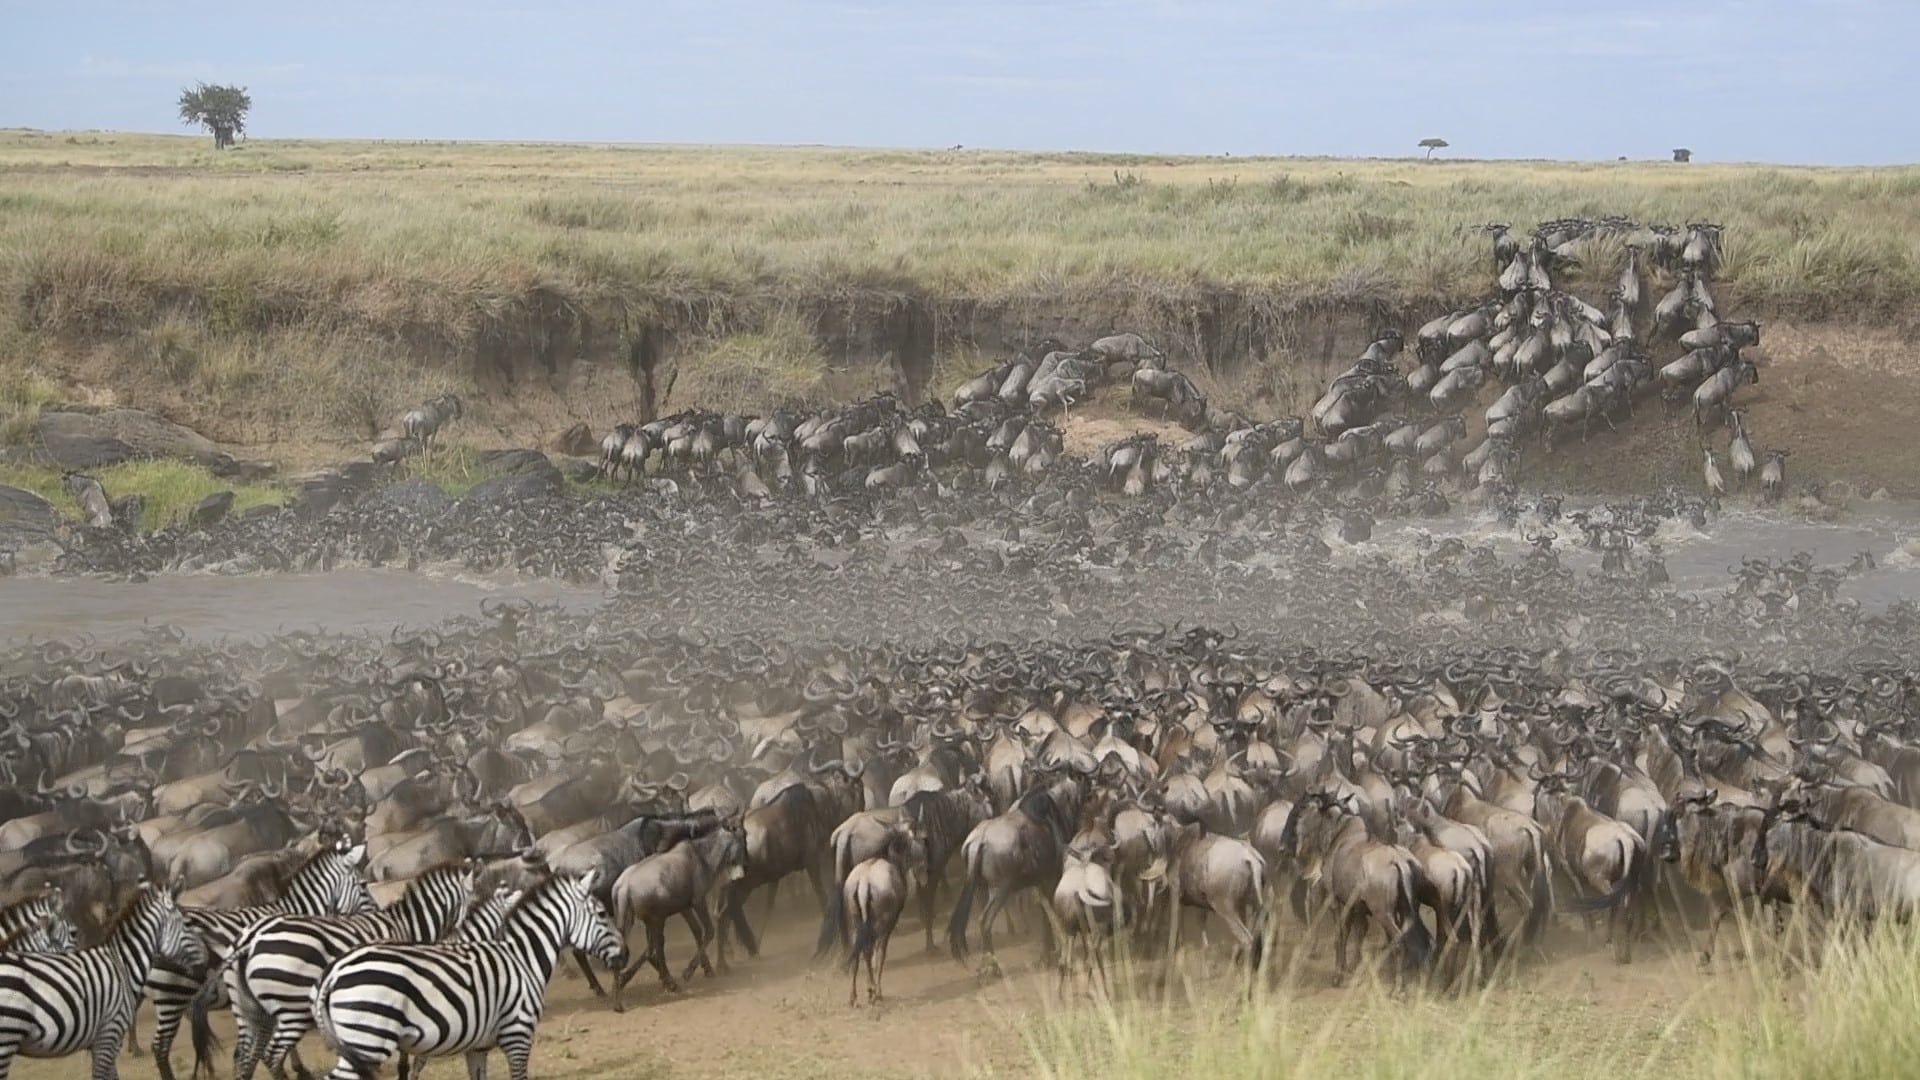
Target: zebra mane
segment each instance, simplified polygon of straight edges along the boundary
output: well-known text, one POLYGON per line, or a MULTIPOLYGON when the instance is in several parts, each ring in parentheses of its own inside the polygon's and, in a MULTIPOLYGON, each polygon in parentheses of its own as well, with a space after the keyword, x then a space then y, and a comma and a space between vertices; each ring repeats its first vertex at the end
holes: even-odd
POLYGON ((545 897, 548 893, 566 883, 577 883, 578 879, 571 875, 559 874, 552 874, 524 891, 520 897, 506 909, 502 917, 503 923, 511 920, 522 909, 545 897))
POLYGON ((339 856, 344 857, 345 853, 341 851, 332 843, 323 844, 316 850, 306 855, 286 876, 285 882, 289 882, 316 866, 329 856, 339 856))
POLYGON ((435 876, 444 876, 469 871, 477 874, 484 869, 484 865, 480 860, 468 858, 452 858, 427 867, 409 881, 406 891, 411 891, 415 884, 435 876))
POLYGON ((156 881, 143 881, 132 890, 130 895, 112 915, 101 922, 101 940, 111 939, 134 915, 136 911, 146 899, 149 892, 165 889, 167 885, 156 881))

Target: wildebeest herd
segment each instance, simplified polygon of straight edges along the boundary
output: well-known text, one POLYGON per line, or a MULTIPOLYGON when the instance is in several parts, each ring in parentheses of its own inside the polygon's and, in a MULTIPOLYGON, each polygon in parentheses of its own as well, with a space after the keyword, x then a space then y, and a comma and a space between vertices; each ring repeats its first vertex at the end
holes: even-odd
MULTIPOLYGON (((1470 366, 1527 386, 1572 366, 1597 421, 1648 381, 1631 327, 1589 315, 1550 278, 1583 240, 1625 226, 1561 224, 1502 254, 1502 299, 1419 331, 1415 373, 1388 375, 1401 338, 1383 334, 1306 418, 1253 425, 1214 407, 1133 334, 995 367, 960 387, 952 409, 908 408, 886 396, 815 414, 746 418, 697 413, 616 430, 594 470, 645 490, 509 498, 475 513, 428 487, 343 468, 327 495, 211 526, 138 534, 103 529, 64 556, 66 570, 255 569, 448 560, 613 583, 605 605, 582 615, 504 601, 430 629, 379 636, 287 632, 263 641, 198 642, 162 626, 132 640, 30 642, 0 655, 0 1061, 89 1050, 109 1076, 142 999, 152 1003, 151 1051, 164 1079, 183 1024, 201 1066, 218 1052, 209 1015, 233 1010, 235 1074, 299 1068, 298 1039, 317 1030, 345 1080, 416 1058, 500 1049, 521 1078, 551 975, 569 961, 619 1008, 644 967, 670 991, 730 963, 753 964, 765 926, 748 902, 798 875, 818 908, 820 960, 836 952, 878 1002, 896 927, 969 963, 1015 915, 1060 965, 1110 987, 1114 951, 1159 955, 1181 936, 1181 910, 1199 908, 1255 973, 1274 942, 1331 942, 1339 974, 1379 962, 1399 980, 1459 989, 1536 959, 1552 922, 1584 915, 1622 963, 1655 929, 1688 925, 1679 890, 1706 897, 1702 956, 1729 912, 1789 904, 1831 923, 1907 917, 1920 902, 1920 689, 1908 659, 1920 645, 1920 606, 1862 607, 1846 586, 1871 560, 1746 559, 1723 588, 1675 589, 1652 538, 1672 521, 1708 522, 1711 501, 1674 492, 1580 509, 1520 490, 1512 465, 1522 434, 1564 426, 1537 387, 1488 417, 1482 464, 1454 449, 1468 424, 1433 410, 1465 400, 1439 388, 1470 366), (1050 415, 1122 381, 1196 433, 1183 448, 1136 436, 1074 463, 1050 415), (1397 556, 1364 547, 1377 515, 1436 515, 1473 490, 1528 541, 1518 553, 1452 536, 1397 556), (691 930, 692 954, 669 960, 664 929, 677 918, 691 930), (1387 413, 1431 373, 1420 420, 1387 413)), ((1713 331, 1711 370, 1728 371, 1749 337, 1710 318, 1717 229, 1647 244, 1687 291, 1655 308, 1651 336, 1713 331)), ((461 410, 428 406, 436 430, 461 410)))

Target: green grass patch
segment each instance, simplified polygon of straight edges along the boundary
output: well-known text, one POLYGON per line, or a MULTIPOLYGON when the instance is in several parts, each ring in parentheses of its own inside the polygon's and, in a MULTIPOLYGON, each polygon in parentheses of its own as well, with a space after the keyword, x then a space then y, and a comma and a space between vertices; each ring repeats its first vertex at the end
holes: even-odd
MULTIPOLYGON (((235 484, 218 477, 198 465, 167 459, 150 459, 123 463, 88 473, 101 481, 110 499, 138 491, 147 499, 140 527, 150 530, 181 524, 201 500, 217 491, 230 490, 236 494, 232 512, 237 513, 257 505, 277 505, 285 502, 289 494, 279 487, 263 484, 235 484)), ((47 499, 64 516, 78 520, 80 513, 77 503, 61 488, 62 471, 55 468, 0 465, 0 482, 32 491, 47 499)))
POLYGON ((429 453, 407 459, 406 468, 409 477, 432 482, 454 497, 459 497, 490 475, 478 465, 478 451, 464 444, 442 441, 429 453))

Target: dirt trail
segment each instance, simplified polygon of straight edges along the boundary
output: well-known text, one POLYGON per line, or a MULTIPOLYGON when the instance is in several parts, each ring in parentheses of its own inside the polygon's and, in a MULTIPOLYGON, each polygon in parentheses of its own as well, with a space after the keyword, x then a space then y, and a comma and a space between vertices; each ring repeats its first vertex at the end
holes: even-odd
MULTIPOLYGON (((789 896, 757 959, 737 961, 732 971, 715 978, 698 977, 678 996, 663 992, 647 968, 629 985, 624 1015, 597 1001, 568 965, 551 990, 532 1065, 535 1076, 554 1078, 685 1078, 914 1077, 964 1074, 1029 1075, 1035 1070, 1023 1035, 1044 1018, 1088 1006, 1084 994, 1061 998, 1031 936, 1003 935, 999 977, 984 977, 954 962, 944 950, 927 953, 917 920, 910 915, 896 934, 881 1007, 847 1007, 848 980, 837 964, 810 964, 816 909, 789 896)), ((1552 1037, 1591 1041, 1593 1053, 1646 1055, 1676 1024, 1715 984, 1683 951, 1655 942, 1641 945, 1634 964, 1622 968, 1578 930, 1565 929, 1548 942, 1549 961, 1529 965, 1491 996, 1491 1009, 1523 1003, 1515 1022, 1552 1015, 1552 1037)), ((1320 948, 1297 963, 1299 995, 1290 1005, 1308 1030, 1333 1022, 1352 992, 1331 988, 1328 939, 1319 934, 1320 948)), ((53 1061, 17 1061, 13 1075, 21 1080, 80 1080, 88 1074, 85 1055, 53 1061)), ((1231 975, 1218 935, 1202 951, 1186 956, 1201 985, 1223 986, 1231 975)), ((667 953, 676 973, 691 955, 683 926, 669 932, 667 953)), ((122 1058, 122 1074, 135 1079, 155 1075, 145 1051, 122 1058)), ((329 1068, 333 1057, 310 1035, 300 1049, 310 1067, 329 1068)), ((215 1024, 224 1044, 218 1075, 230 1076, 231 1021, 222 1013, 215 1024)), ((1162 973, 1147 965, 1137 974, 1130 994, 1151 996, 1162 973)), ((1284 958, 1303 940, 1299 926, 1290 923, 1281 931, 1279 955, 1284 958)), ((441 1080, 460 1075, 460 1062, 436 1059, 428 1068, 441 1080)), ((175 1050, 176 1071, 184 1077, 191 1057, 184 1034, 175 1050)), ((1438 1009, 1473 1009, 1471 1002, 1439 1001, 1438 1009)), ((145 1048, 151 1017, 143 1010, 139 1036, 145 1048)), ((1023 913, 1020 927, 1031 930, 1033 914, 1023 913)))

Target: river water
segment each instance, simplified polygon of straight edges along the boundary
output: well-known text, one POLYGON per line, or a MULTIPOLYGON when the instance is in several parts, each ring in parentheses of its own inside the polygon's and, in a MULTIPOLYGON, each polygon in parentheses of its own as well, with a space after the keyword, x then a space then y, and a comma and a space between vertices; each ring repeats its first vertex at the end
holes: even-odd
MULTIPOLYGON (((409 573, 401 570, 341 569, 329 573, 234 576, 166 573, 138 583, 75 578, 20 577, 0 579, 0 642, 88 634, 104 640, 132 635, 153 624, 172 624, 196 637, 260 639, 288 630, 386 633, 395 628, 418 628, 477 613, 485 598, 516 597, 580 612, 602 603, 604 592, 553 580, 443 572, 409 573)), ((1813 522, 1769 512, 1734 510, 1717 517, 1703 532, 1677 520, 1664 523, 1657 535, 1671 577, 1680 588, 1722 588, 1732 584, 1727 568, 1748 556, 1781 559, 1805 550, 1821 565, 1843 563, 1864 551, 1874 556, 1878 569, 1849 579, 1843 592, 1873 610, 1902 599, 1920 599, 1920 504, 1873 504, 1836 523, 1813 522)), ((1383 554, 1395 558, 1415 558, 1424 540, 1456 535, 1474 545, 1489 544, 1511 558, 1526 549, 1523 531, 1468 514, 1440 520, 1399 520, 1380 523, 1371 541, 1356 545, 1335 544, 1337 562, 1383 554)), ((1563 522, 1557 529, 1563 560, 1576 571, 1598 566, 1598 555, 1572 547, 1578 531, 1563 522)))

